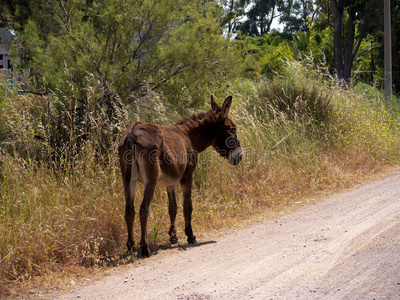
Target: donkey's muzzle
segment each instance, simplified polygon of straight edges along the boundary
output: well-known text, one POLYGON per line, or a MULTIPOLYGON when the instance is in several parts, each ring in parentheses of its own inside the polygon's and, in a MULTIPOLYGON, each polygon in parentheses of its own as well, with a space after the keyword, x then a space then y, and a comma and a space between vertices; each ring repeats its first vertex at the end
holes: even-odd
POLYGON ((242 159, 243 155, 243 151, 241 147, 237 147, 231 152, 230 153, 229 158, 229 162, 231 165, 235 165, 239 164, 242 159))

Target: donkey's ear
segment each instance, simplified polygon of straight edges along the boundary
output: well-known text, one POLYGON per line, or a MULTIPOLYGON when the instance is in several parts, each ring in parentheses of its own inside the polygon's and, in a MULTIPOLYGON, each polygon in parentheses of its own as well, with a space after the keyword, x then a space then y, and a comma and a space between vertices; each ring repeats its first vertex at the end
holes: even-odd
POLYGON ((211 106, 214 112, 217 112, 221 110, 221 108, 217 103, 215 100, 213 95, 211 95, 211 106))
POLYGON ((228 96, 225 100, 222 106, 222 117, 225 118, 228 116, 229 110, 231 106, 232 102, 232 96, 228 96))

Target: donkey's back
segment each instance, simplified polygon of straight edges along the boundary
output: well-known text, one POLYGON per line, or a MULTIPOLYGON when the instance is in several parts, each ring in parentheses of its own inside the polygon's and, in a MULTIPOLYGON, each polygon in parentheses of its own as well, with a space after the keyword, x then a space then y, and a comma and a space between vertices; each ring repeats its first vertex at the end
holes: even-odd
POLYGON ((126 169, 131 167, 131 177, 136 171, 138 181, 145 183, 154 184, 157 186, 169 186, 178 184, 183 175, 188 163, 188 155, 191 151, 190 143, 185 135, 179 130, 178 126, 173 125, 167 126, 160 126, 148 123, 136 122, 125 133, 121 140, 118 148, 121 164, 127 164, 126 169))

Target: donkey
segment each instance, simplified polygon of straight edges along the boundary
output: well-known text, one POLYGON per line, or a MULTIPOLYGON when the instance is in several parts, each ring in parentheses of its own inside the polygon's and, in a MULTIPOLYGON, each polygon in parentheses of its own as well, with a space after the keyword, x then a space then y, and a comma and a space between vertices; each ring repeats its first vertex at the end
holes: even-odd
POLYGON ((139 122, 132 124, 123 135, 118 146, 119 158, 123 182, 126 203, 125 212, 125 218, 128 234, 127 248, 130 253, 134 246, 133 233, 135 188, 137 181, 142 182, 144 186, 144 192, 143 201, 140 207, 141 239, 140 244, 142 256, 147 258, 150 254, 146 238, 147 224, 150 204, 157 186, 166 187, 169 203, 169 213, 171 225, 169 230, 170 242, 173 244, 178 242, 175 225, 177 210, 175 187, 179 182, 183 195, 183 202, 185 226, 185 233, 187 237, 187 242, 192 244, 196 242, 196 238, 193 232, 191 224, 191 217, 193 209, 191 195, 193 175, 198 159, 198 154, 211 145, 223 157, 228 159, 230 164, 237 165, 241 161, 243 152, 236 133, 236 124, 228 114, 232 101, 232 96, 227 97, 221 108, 211 95, 211 110, 199 114, 183 120, 173 125, 163 126, 139 122))

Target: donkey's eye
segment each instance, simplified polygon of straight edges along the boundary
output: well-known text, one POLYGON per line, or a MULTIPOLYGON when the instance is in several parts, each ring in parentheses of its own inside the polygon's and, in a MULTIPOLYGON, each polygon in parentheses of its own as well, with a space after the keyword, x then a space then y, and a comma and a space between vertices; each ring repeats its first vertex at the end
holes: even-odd
POLYGON ((230 127, 228 131, 229 132, 235 134, 236 134, 236 127, 234 126, 232 127, 230 127))

